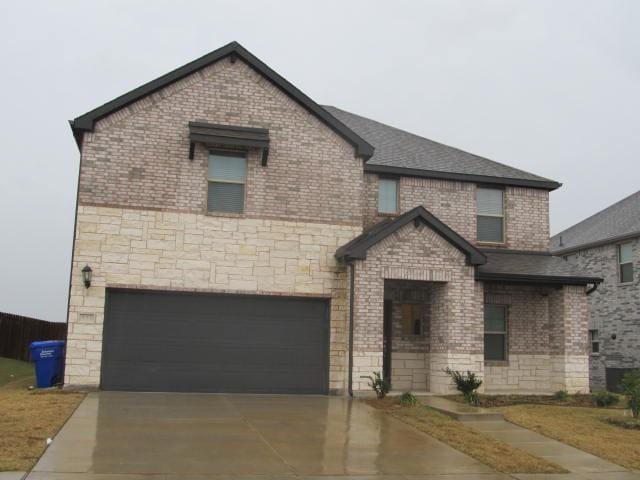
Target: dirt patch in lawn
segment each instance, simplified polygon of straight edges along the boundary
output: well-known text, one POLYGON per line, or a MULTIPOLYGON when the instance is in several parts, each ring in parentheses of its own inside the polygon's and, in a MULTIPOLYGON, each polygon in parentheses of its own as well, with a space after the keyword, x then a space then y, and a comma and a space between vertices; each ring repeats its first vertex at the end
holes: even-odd
POLYGON ((369 399, 365 401, 372 407, 383 410, 394 417, 439 440, 502 473, 566 473, 567 471, 559 466, 476 431, 460 422, 444 415, 431 408, 423 406, 407 407, 400 406, 397 397, 392 398, 388 397, 383 400, 369 399))
POLYGON ((614 409, 566 407, 547 405, 516 405, 500 409, 504 414, 506 420, 573 446, 607 460, 631 469, 640 469, 640 430, 628 429, 609 423, 606 419, 613 418, 624 419, 625 412, 622 408, 614 409))
POLYGON ((27 390, 25 385, 29 384, 32 379, 28 377, 0 387, 0 471, 22 471, 29 470, 42 454, 46 446, 46 439, 54 437, 85 396, 85 393, 69 393, 57 390, 44 392, 27 390))
MULTIPOLYGON (((561 399, 556 398, 551 395, 479 395, 480 406, 484 408, 490 408, 529 404, 575 407, 594 407, 594 403, 590 394, 573 394, 561 399)), ((460 395, 449 395, 444 398, 461 403, 465 403, 464 398, 460 395)), ((622 396, 620 401, 609 408, 621 408, 624 404, 622 396)))

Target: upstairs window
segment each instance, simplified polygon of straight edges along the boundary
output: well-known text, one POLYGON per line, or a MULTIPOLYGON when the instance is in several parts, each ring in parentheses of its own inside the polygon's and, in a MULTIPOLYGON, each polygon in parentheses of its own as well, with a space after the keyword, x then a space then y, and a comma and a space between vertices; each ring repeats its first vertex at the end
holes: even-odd
POLYGON ((618 245, 619 279, 621 283, 628 283, 633 281, 633 256, 632 245, 633 244, 629 243, 618 245))
POLYGON ((208 172, 208 190, 207 209, 211 212, 242 213, 244 209, 245 183, 246 177, 246 157, 242 154, 212 153, 209 155, 208 172))
POLYGON ((378 213, 388 213, 395 214, 398 210, 397 192, 398 182, 396 179, 380 178, 378 184, 378 213))
POLYGON ((500 189, 484 188, 477 188, 476 198, 477 202, 477 238, 479 242, 504 243, 504 191, 500 189))
POLYGON ((507 319, 506 306, 486 304, 484 312, 484 357, 486 361, 506 361, 507 357, 507 319))

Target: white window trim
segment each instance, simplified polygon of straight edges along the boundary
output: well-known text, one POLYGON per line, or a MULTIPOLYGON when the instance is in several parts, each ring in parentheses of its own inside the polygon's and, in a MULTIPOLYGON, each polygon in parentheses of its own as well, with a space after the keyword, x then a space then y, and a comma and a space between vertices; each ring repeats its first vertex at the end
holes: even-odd
POLYGON ((617 259, 618 280, 618 284, 622 285, 626 285, 633 284, 635 273, 634 263, 633 258, 633 242, 626 242, 617 245, 616 253, 617 259), (621 259, 622 247, 626 245, 629 245, 631 249, 631 253, 632 257, 630 261, 622 263, 621 259), (622 281, 622 265, 628 265, 631 264, 632 277, 630 281, 622 281))
POLYGON ((213 155, 226 156, 240 159, 241 157, 245 164, 245 176, 244 181, 237 181, 224 179, 220 179, 213 177, 209 177, 209 173, 208 162, 207 165, 207 195, 209 190, 209 184, 214 183, 225 184, 244 185, 243 194, 243 200, 242 211, 236 212, 230 212, 219 210, 209 210, 208 204, 206 210, 208 214, 219 215, 236 216, 243 215, 245 211, 247 190, 246 186, 247 184, 248 162, 247 156, 245 152, 227 151, 220 151, 210 150, 207 162, 211 161, 209 156, 213 155))
MULTIPOLYGON (((483 240, 477 239, 478 243, 486 244, 499 245, 504 245, 506 242, 506 197, 504 189, 487 187, 480 187, 480 186, 476 189, 492 190, 496 190, 501 192, 502 198, 502 215, 492 214, 479 214, 479 207, 477 203, 477 192, 476 195, 476 222, 479 217, 500 218, 502 219, 502 229, 501 233, 502 239, 501 241, 495 241, 483 240)), ((476 229, 476 236, 477 234, 477 227, 476 229)))
MULTIPOLYGON (((494 360, 484 359, 485 364, 490 365, 504 365, 508 364, 509 358, 509 313, 507 305, 490 303, 484 305, 490 305, 494 307, 501 307, 504 313, 505 326, 504 331, 490 331, 484 330, 483 337, 483 343, 484 341, 484 334, 490 334, 497 335, 499 334, 504 336, 504 358, 500 360, 494 360)), ((483 321, 484 324, 484 318, 483 321)))

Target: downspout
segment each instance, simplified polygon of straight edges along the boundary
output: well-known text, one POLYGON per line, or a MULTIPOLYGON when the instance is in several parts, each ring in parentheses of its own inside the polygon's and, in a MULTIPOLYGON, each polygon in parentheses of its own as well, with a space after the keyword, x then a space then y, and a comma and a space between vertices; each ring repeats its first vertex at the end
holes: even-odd
POLYGON ((598 283, 594 283, 593 286, 587 289, 586 294, 587 296, 591 294, 592 293, 597 290, 599 284, 598 283))
POLYGON ((354 305, 355 267, 353 261, 349 265, 350 272, 349 303, 349 339, 348 362, 348 393, 350 397, 353 397, 353 343, 354 321, 354 305))

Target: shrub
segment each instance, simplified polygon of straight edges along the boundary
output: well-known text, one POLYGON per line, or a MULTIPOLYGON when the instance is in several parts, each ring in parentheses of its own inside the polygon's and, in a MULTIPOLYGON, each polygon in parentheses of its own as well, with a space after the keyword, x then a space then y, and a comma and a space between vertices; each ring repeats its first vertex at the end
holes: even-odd
POLYGON ((378 399, 382 399, 386 396, 390 389, 390 384, 388 380, 382 377, 381 372, 373 372, 371 376, 361 376, 361 378, 365 378, 369 380, 368 386, 375 392, 378 399))
POLYGON ((598 392, 594 392, 591 396, 593 402, 596 406, 601 407, 608 407, 612 405, 617 403, 619 400, 618 396, 610 392, 604 391, 600 391, 598 392))
POLYGON ((567 400, 569 396, 568 392, 565 390, 560 390, 558 391, 557 391, 553 394, 553 398, 557 400, 567 400))
POLYGON ((621 384, 622 389, 628 400, 628 407, 631 409, 633 418, 638 418, 640 409, 640 370, 634 370, 624 375, 621 384))
POLYGON ((409 392, 406 392, 401 395, 400 400, 400 404, 404 406, 408 406, 412 407, 417 405, 418 403, 416 396, 409 392))
POLYGON ((461 372, 453 370, 447 367, 445 371, 452 379, 458 391, 462 393, 466 402, 472 405, 479 405, 479 399, 476 390, 482 385, 483 381, 476 376, 473 372, 467 371, 466 375, 461 372))

